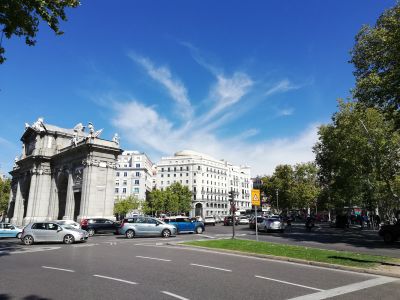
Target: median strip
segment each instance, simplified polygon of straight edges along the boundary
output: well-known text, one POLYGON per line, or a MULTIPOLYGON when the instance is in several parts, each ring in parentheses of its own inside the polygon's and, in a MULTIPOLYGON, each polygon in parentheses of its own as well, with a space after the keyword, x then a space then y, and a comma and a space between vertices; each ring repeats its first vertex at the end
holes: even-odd
POLYGON ((231 250, 249 254, 264 255, 269 256, 290 258, 301 261, 316 262, 347 266, 359 268, 370 269, 383 265, 386 266, 400 266, 400 260, 398 259, 383 256, 362 254, 353 252, 328 250, 307 247, 265 242, 259 242, 250 240, 234 239, 222 239, 218 240, 213 240, 193 241, 182 243, 185 245, 198 246, 208 248, 226 250, 231 250))

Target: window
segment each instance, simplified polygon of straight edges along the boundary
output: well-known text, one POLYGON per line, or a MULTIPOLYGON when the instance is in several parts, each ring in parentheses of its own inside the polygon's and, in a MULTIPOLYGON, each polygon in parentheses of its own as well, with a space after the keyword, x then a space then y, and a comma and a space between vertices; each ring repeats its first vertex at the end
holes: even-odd
POLYGON ((120 176, 120 172, 116 172, 116 177, 119 177, 120 176))
POLYGON ((198 170, 201 170, 201 168, 202 167, 198 166, 198 170))
POLYGON ((164 172, 164 168, 162 166, 161 171, 162 172, 164 172))
POLYGON ((136 175, 138 177, 140 177, 140 172, 136 172, 135 176, 136 175))
POLYGON ((115 185, 118 186, 119 186, 119 181, 116 181, 115 185))
POLYGON ((186 180, 186 184, 190 183, 189 182, 189 180, 186 180))
POLYGON ((127 185, 127 181, 125 179, 123 182, 124 187, 125 186, 127 185))
POLYGON ((46 230, 44 229, 46 229, 46 224, 44 223, 36 223, 32 225, 32 229, 46 230))
POLYGON ((189 166, 188 167, 187 165, 186 170, 189 171, 189 166))
POLYGON ((124 177, 127 177, 127 172, 124 172, 124 177))
POLYGON ((134 181, 135 185, 139 185, 139 180, 136 180, 134 181))
POLYGON ((140 163, 137 163, 136 166, 136 168, 140 168, 140 163))
POLYGON ((57 224, 52 223, 48 223, 47 226, 47 230, 51 230, 56 231, 60 228, 59 227, 57 224))
POLYGON ((164 174, 161 174, 161 177, 164 177, 164 174))
POLYGON ((183 167, 181 165, 180 170, 181 171, 183 171, 183 167))
POLYGON ((170 174, 167 174, 167 177, 170 177, 170 174))
POLYGON ((196 172, 194 172, 194 176, 196 176, 196 172))
POLYGON ((119 192, 119 188, 115 188, 115 193, 118 194, 119 192))
POLYGON ((139 193, 139 188, 135 187, 133 191, 135 193, 139 193))
POLYGON ((174 177, 176 177, 176 173, 174 173, 174 177))
POLYGON ((186 173, 186 176, 189 176, 189 173, 186 173))
POLYGON ((163 181, 161 181, 161 185, 163 185, 163 181))
POLYGON ((126 194, 126 188, 123 188, 122 193, 125 194, 126 194))

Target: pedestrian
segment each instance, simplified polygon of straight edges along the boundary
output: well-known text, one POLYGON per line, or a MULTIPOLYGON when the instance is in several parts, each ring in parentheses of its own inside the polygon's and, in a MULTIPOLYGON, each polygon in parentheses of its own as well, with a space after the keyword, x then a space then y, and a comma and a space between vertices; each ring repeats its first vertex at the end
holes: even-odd
POLYGON ((365 222, 368 229, 370 229, 370 220, 367 212, 364 217, 364 222, 365 222))
POLYGON ((379 230, 379 228, 381 221, 381 217, 380 219, 379 215, 376 215, 375 218, 376 226, 379 230))

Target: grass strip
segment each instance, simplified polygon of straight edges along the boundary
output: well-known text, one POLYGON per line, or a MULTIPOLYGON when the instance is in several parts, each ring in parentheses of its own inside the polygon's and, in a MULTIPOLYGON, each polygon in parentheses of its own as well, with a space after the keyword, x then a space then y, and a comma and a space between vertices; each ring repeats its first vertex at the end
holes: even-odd
POLYGON ((371 268, 383 264, 393 265, 391 264, 400 265, 400 260, 389 257, 383 256, 362 254, 353 252, 328 250, 299 246, 266 242, 259 242, 250 240, 234 239, 224 239, 222 240, 196 241, 186 242, 182 244, 218 249, 234 250, 246 253, 260 254, 269 255, 292 258, 318 262, 363 268, 371 268))

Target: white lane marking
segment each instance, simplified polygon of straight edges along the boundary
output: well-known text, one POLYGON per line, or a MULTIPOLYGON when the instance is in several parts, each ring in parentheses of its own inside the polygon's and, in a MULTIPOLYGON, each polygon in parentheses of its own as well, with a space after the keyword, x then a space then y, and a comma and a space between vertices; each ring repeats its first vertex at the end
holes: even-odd
POLYGON ((195 264, 191 263, 190 265, 195 266, 206 268, 215 269, 215 270, 219 270, 227 272, 232 272, 232 270, 226 269, 215 267, 205 265, 195 264))
POLYGON ((322 289, 320 289, 308 286, 298 284, 289 282, 288 281, 284 281, 275 279, 262 276, 255 275, 256 278, 264 279, 272 281, 274 281, 290 285, 301 287, 314 290, 321 291, 325 291, 322 289))
POLYGON ((135 285, 138 283, 134 282, 125 280, 117 278, 113 278, 113 277, 106 276, 95 274, 92 276, 96 277, 106 279, 117 281, 129 284, 135 285))
POLYGON ((333 297, 340 295, 351 293, 359 290, 368 288, 388 283, 400 280, 398 278, 382 277, 372 279, 356 283, 327 290, 294 298, 290 299, 292 300, 296 299, 297 300, 318 300, 325 299, 333 297))
POLYGON ((183 297, 176 294, 171 293, 167 291, 160 291, 163 293, 172 297, 183 300, 190 300, 187 298, 183 297))
POLYGON ((74 248, 78 248, 89 247, 95 246, 100 244, 82 244, 80 245, 73 245, 74 248))
POLYGON ((140 256, 136 256, 137 258, 141 258, 153 260, 163 261, 167 261, 168 262, 172 260, 157 258, 150 257, 140 256))
POLYGON ((56 250, 62 248, 60 247, 39 247, 37 248, 30 248, 32 249, 21 248, 20 250, 12 251, 13 247, 12 249, 11 247, 9 251, 0 251, 0 254, 19 254, 30 253, 46 251, 52 250, 56 250))
POLYGON ((215 239, 216 237, 208 235, 203 234, 202 236, 210 239, 215 239))
POLYGON ((56 270, 67 272, 75 272, 74 270, 59 268, 46 266, 42 266, 42 268, 56 270))

